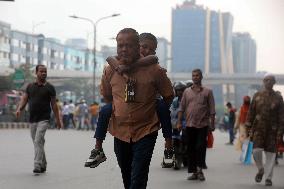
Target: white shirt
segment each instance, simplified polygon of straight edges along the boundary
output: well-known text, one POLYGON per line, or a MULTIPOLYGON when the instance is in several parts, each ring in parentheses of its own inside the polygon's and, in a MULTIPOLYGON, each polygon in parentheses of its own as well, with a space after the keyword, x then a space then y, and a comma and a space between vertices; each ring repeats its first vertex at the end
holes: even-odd
POLYGON ((68 105, 68 108, 69 114, 74 114, 75 110, 75 105, 72 103, 68 105))

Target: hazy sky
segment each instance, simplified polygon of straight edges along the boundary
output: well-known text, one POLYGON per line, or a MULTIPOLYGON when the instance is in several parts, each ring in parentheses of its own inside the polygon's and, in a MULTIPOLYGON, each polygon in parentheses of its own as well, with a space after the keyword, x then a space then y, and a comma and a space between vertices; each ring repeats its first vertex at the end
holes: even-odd
MULTIPOLYGON (((35 33, 42 33, 49 37, 59 38, 64 42, 65 39, 74 37, 87 38, 90 44, 93 38, 91 25, 87 22, 80 20, 67 17, 74 14, 78 16, 90 18, 95 21, 101 17, 110 15, 114 13, 120 13, 121 16, 101 21, 97 27, 97 36, 98 46, 104 44, 111 45, 115 45, 113 38, 119 30, 125 27, 133 27, 139 32, 150 32, 159 37, 165 37, 171 41, 171 11, 177 4, 181 4, 184 0, 90 0, 15 0, 15 2, 6 2, 0 1, 0 20, 11 23, 13 29, 16 29, 31 32, 33 23, 46 22, 35 28, 35 33)), ((197 4, 201 4, 213 10, 228 11, 234 16, 234 31, 249 32, 256 41, 257 45, 257 69, 277 73, 284 73, 284 0, 196 0, 197 4)))

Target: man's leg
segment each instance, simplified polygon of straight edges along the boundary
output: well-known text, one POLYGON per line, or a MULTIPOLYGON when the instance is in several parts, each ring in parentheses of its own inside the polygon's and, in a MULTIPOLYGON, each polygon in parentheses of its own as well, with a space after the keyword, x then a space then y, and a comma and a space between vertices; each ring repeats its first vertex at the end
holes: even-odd
POLYGON ((197 178, 197 167, 196 146, 195 148, 197 141, 197 129, 192 127, 186 127, 187 145, 187 152, 188 164, 188 173, 192 173, 194 174, 190 177, 187 178, 190 180, 196 180, 197 178))
POLYGON ((147 135, 138 141, 132 144, 132 151, 133 155, 131 177, 131 182, 130 189, 146 189, 147 185, 149 169, 150 164, 153 152, 157 137, 158 133, 159 132, 155 132, 148 135, 147 135))
POLYGON ((265 151, 266 161, 264 168, 265 175, 266 179, 267 179, 271 180, 273 175, 273 170, 275 163, 275 161, 276 153, 268 152, 265 151))
POLYGON ((131 171, 132 155, 133 157, 131 146, 133 144, 127 143, 116 138, 114 138, 114 151, 116 155, 118 163, 118 164, 120 167, 123 181, 124 187, 126 189, 130 189, 131 179, 131 171))
POLYGON ((229 124, 229 143, 232 144, 233 144, 234 138, 233 125, 229 124))
POLYGON ((254 150, 253 148, 253 155, 257 168, 258 168, 258 172, 255 177, 255 181, 257 182, 261 182, 264 172, 263 161, 263 149, 259 148, 255 148, 254 150))
POLYGON ((196 149, 196 159, 197 169, 199 180, 204 181, 205 179, 204 174, 203 176, 202 168, 204 164, 205 160, 206 150, 206 145, 207 145, 206 141, 208 131, 208 127, 203 127, 205 128, 201 128, 197 129, 197 142, 195 147, 196 149))
MULTIPOLYGON (((207 169, 206 159, 207 145, 207 140, 208 130, 208 126, 206 130, 205 142, 203 146, 203 148, 201 152, 202 164, 202 169, 207 169)), ((203 140, 202 138, 201 140, 203 140)))
MULTIPOLYGON (((35 137, 37 128, 37 124, 35 123, 30 123, 30 132, 31 136, 34 146, 34 162, 36 158, 36 152, 35 137)), ((35 166, 34 164, 34 168, 37 168, 35 166)))
POLYGON ((44 137, 49 124, 48 121, 41 121, 39 122, 38 122, 36 127, 37 127, 34 141, 35 151, 35 158, 34 165, 35 169, 41 169, 46 167, 46 161, 44 147, 45 141, 44 137))
POLYGON ((74 118, 74 114, 72 113, 69 114, 69 120, 70 118, 74 129, 76 128, 76 126, 74 118))

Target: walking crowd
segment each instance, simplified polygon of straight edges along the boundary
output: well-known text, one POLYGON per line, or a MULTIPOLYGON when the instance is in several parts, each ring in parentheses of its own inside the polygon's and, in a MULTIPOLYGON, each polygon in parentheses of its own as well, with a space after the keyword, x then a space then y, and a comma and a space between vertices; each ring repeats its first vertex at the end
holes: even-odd
MULTIPOLYGON (((201 69, 197 68, 192 71, 192 81, 171 83, 164 69, 160 67, 156 56, 157 40, 155 36, 150 33, 143 33, 139 35, 136 30, 129 28, 124 28, 116 35, 117 47, 117 55, 108 58, 101 80, 101 91, 105 104, 100 106, 95 102, 88 107, 84 99, 75 105, 72 100, 61 103, 56 100, 56 93, 54 87, 46 81, 47 71, 45 65, 37 65, 36 69, 37 81, 27 87, 26 92, 19 105, 16 113, 18 117, 25 106, 29 102, 31 129, 31 134, 35 150, 34 170, 36 174, 45 172, 47 164, 44 149, 44 136, 49 123, 51 108, 53 112, 52 117, 55 121, 52 127, 65 129, 72 128, 79 130, 94 130, 96 143, 84 165, 86 167, 94 168, 107 159, 103 149, 103 144, 107 131, 114 137, 114 150, 121 173, 125 189, 145 189, 147 185, 149 168, 159 129, 161 128, 165 139, 164 152, 162 163, 162 168, 173 167, 178 170, 183 165, 188 168, 188 180, 206 181, 206 176, 203 170, 208 168, 206 162, 206 151, 208 147, 212 147, 216 113, 213 91, 202 84, 203 74, 201 69)), ((281 94, 272 89, 277 80, 271 73, 263 78, 263 89, 255 94, 251 100, 249 96, 244 96, 243 103, 238 113, 231 102, 226 103, 227 110, 226 125, 229 135, 228 145, 235 145, 238 150, 242 150, 241 155, 249 156, 249 143, 253 144, 251 150, 257 169, 255 177, 256 183, 261 182, 265 174, 265 186, 272 186, 273 168, 278 156, 278 146, 283 145, 284 117, 284 106, 281 94), (266 157, 265 165, 263 165, 262 156, 263 150, 266 157)))
MULTIPOLYGON (((85 100, 83 99, 76 103, 76 106, 71 99, 68 103, 65 100, 62 104, 57 98, 57 106, 59 111, 59 115, 62 120, 63 125, 62 129, 66 129, 87 130, 95 130, 97 122, 97 118, 99 110, 99 104, 96 102, 88 106, 85 100)), ((57 128, 57 126, 54 120, 54 114, 51 114, 51 123, 50 128, 52 129, 57 128)))

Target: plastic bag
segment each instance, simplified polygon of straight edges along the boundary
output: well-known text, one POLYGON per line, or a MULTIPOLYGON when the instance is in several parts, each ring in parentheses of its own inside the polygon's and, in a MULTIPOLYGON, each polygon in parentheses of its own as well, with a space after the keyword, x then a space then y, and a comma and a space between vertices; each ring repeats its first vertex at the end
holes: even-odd
POLYGON ((209 130, 207 137, 207 148, 213 148, 214 138, 213 133, 210 131, 209 130))

